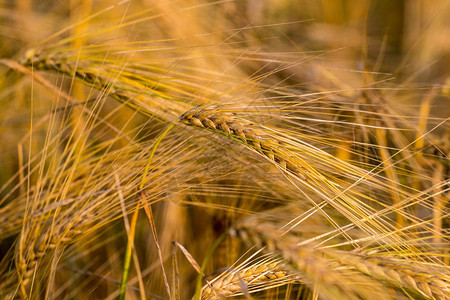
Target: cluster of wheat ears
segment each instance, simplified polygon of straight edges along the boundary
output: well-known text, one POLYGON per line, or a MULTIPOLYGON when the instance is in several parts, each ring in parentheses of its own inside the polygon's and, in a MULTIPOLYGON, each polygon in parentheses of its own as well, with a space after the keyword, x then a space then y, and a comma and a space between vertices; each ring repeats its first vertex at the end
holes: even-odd
MULTIPOLYGON (((73 1, 68 17, 56 3, 49 12, 32 13, 30 6, 5 7, 0 13, 13 24, 19 22, 33 45, 23 43, 17 56, 0 59, 1 149, 0 226, 0 299, 329 299, 450 299, 449 227, 450 169, 450 119, 434 108, 448 115, 449 92, 444 84, 413 84, 417 74, 400 77, 379 71, 386 47, 381 40, 376 61, 369 67, 365 36, 361 33, 362 56, 352 60, 367 65, 360 71, 355 65, 336 67, 342 79, 329 68, 335 54, 349 49, 306 51, 291 32, 305 21, 281 22, 279 18, 263 25, 247 24, 237 17, 241 3, 234 1, 190 1, 93 1, 73 1), (30 19, 17 21, 18 12, 27 13, 30 19), (46 21, 61 24, 60 29, 46 27, 46 21)), ((268 14, 269 8, 287 12, 271 2, 245 1, 268 14)), ((7 54, 7 44, 0 50, 7 54)))

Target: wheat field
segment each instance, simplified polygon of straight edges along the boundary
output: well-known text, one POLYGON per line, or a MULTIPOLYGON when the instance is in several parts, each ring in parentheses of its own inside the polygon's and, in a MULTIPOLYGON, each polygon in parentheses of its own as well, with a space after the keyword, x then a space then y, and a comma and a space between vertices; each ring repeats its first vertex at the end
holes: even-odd
POLYGON ((449 0, 342 0, 96 0, 45 1, 18 0, 0 2, 0 299, 156 299, 165 300, 260 299, 331 299, 450 299, 450 19, 449 0))

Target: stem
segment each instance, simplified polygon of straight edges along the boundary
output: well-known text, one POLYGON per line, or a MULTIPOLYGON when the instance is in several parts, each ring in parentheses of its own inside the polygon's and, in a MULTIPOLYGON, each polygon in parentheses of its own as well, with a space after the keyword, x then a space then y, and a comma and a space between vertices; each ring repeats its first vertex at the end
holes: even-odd
POLYGON ((160 135, 155 142, 154 146, 153 146, 146 164, 141 182, 140 187, 139 185, 139 190, 142 190, 144 186, 146 180, 147 174, 150 168, 150 164, 158 146, 162 140, 167 134, 174 126, 176 124, 172 123, 160 134, 160 135))
POLYGON ((140 204, 139 201, 136 206, 136 208, 133 214, 130 226, 130 230, 128 238, 127 246, 126 250, 122 276, 120 287, 120 289, 119 300, 125 300, 126 290, 130 264, 131 258, 132 249, 134 242, 135 231, 140 204))
MULTIPOLYGON (((133 213, 128 239, 123 268, 122 277, 121 281, 120 288, 119 300, 125 300, 126 290, 129 271, 131 259, 132 248, 134 243, 134 239, 137 220, 138 212, 140 208, 140 202, 138 202, 136 206, 134 214, 133 213)), ((139 186, 139 193, 141 193, 145 183, 148 171, 149 171, 152 159, 157 148, 161 141, 174 126, 174 123, 171 123, 160 135, 155 142, 153 146, 146 164, 140 185, 139 186)))
POLYGON ((218 238, 209 250, 204 259, 201 268, 201 273, 200 271, 197 277, 196 290, 195 295, 193 299, 196 300, 200 300, 202 284, 202 280, 205 269, 208 262, 212 256, 215 250, 219 245, 225 238, 226 237, 226 233, 224 233, 218 238))

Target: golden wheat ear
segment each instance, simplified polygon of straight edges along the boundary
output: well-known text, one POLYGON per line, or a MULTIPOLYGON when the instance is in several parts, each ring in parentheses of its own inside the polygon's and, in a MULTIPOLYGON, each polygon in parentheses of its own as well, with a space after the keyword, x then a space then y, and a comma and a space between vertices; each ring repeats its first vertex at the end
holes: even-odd
POLYGON ((240 222, 229 231, 231 235, 267 251, 274 251, 280 254, 283 263, 297 272, 311 288, 315 287, 319 289, 319 294, 326 298, 337 299, 342 296, 346 299, 355 299, 371 297, 378 291, 381 295, 392 287, 397 291, 398 297, 404 297, 408 292, 432 299, 446 299, 450 291, 450 268, 440 265, 434 266, 426 263, 416 262, 409 260, 402 260, 398 258, 362 255, 353 252, 316 248, 304 243, 297 237, 279 230, 271 224, 265 223, 259 223, 257 218, 251 218, 240 222), (365 288, 365 284, 371 284, 373 289, 369 294, 365 288), (404 295, 400 290, 407 290, 404 295))
POLYGON ((237 117, 234 113, 217 111, 216 109, 203 109, 197 107, 182 114, 179 120, 185 124, 202 128, 207 128, 211 130, 219 132, 229 137, 235 138, 245 145, 261 154, 283 170, 287 171, 305 181, 307 177, 301 172, 299 166, 291 159, 296 156, 287 149, 280 146, 281 142, 267 135, 261 130, 256 129, 251 122, 237 117))
POLYGON ((280 258, 275 253, 271 253, 261 256, 257 256, 260 250, 241 263, 237 264, 228 268, 218 275, 208 280, 202 289, 201 299, 208 300, 224 298, 242 295, 250 298, 250 294, 278 287, 292 283, 300 283, 300 278, 284 266, 280 258))

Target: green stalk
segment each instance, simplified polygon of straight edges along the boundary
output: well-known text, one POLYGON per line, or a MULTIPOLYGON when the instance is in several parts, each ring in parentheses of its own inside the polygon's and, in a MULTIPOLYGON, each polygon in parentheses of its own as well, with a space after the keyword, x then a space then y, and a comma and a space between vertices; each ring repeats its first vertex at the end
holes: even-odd
POLYGON ((217 239, 209 250, 205 257, 205 258, 202 263, 201 270, 198 275, 197 277, 196 290, 195 295, 193 299, 196 300, 200 300, 202 284, 202 282, 204 271, 208 262, 216 249, 225 238, 226 237, 226 233, 224 233, 217 239))
POLYGON ((135 230, 136 226, 140 203, 138 202, 136 206, 136 208, 133 214, 130 226, 130 230, 128 238, 127 246, 126 250, 122 276, 120 288, 119 300, 125 300, 126 290, 126 286, 128 278, 129 272, 130 263, 131 259, 132 247, 134 243, 135 230))
POLYGON ((143 189, 150 166, 150 164, 158 146, 162 140, 167 134, 174 126, 176 124, 172 123, 171 123, 160 135, 155 142, 154 146, 153 146, 145 167, 143 175, 139 189, 141 191, 143 189))
MULTIPOLYGON (((140 208, 140 202, 138 202, 136 206, 135 211, 133 214, 130 226, 130 232, 128 238, 126 251, 125 256, 121 281, 120 288, 119 300, 125 300, 126 291, 127 283, 129 272, 132 251, 132 247, 134 243, 134 239, 137 220, 138 213, 140 208)), ((167 134, 174 126, 174 123, 171 123, 160 135, 155 142, 153 146, 146 164, 140 185, 139 186, 139 192, 143 189, 153 156, 158 146, 162 140, 167 134)))

